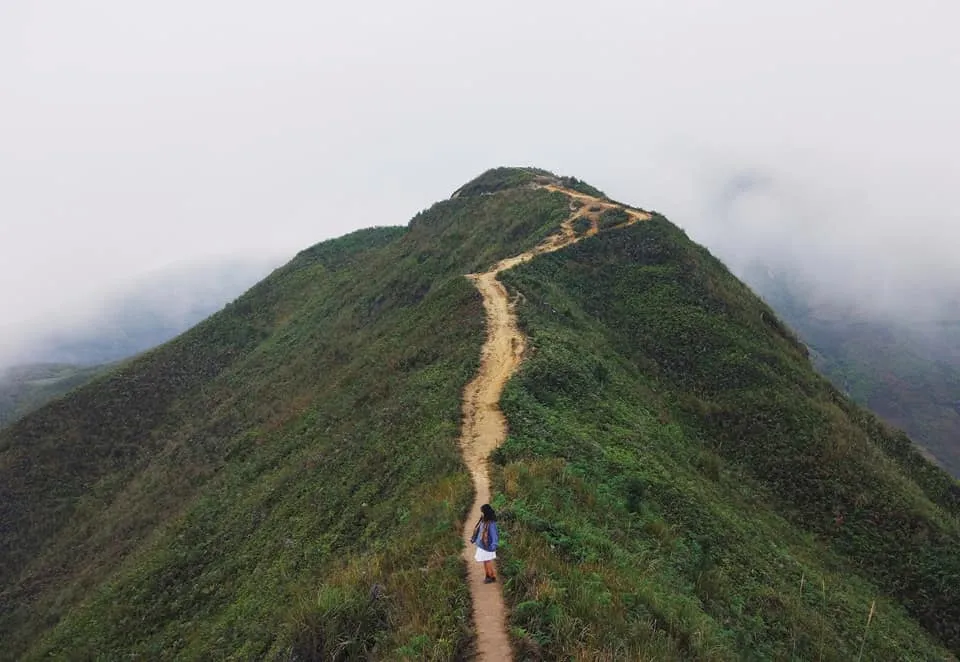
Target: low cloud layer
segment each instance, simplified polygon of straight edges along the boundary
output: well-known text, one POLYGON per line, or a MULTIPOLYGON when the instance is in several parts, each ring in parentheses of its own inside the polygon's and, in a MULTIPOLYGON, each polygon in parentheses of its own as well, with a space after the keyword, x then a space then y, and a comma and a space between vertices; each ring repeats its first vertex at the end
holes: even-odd
POLYGON ((279 258, 256 258, 212 260, 194 264, 183 264, 148 273, 116 289, 109 289, 94 297, 26 322, 19 327, 0 331, 6 342, 0 346, 0 370, 9 366, 40 363, 66 363, 78 365, 95 365, 114 361, 134 355, 167 341, 217 311, 262 279, 279 264, 279 258))
POLYGON ((684 215, 691 234, 723 258, 738 275, 757 262, 794 275, 816 291, 815 296, 883 318, 902 318, 904 322, 949 318, 960 320, 960 262, 955 256, 960 237, 954 212, 940 206, 949 183, 915 177, 894 169, 868 172, 836 163, 795 160, 787 166, 760 162, 753 166, 719 166, 692 177, 699 192, 684 215))
POLYGON ((960 114, 960 49, 954 33, 960 6, 943 2, 759 2, 544 2, 319 4, 290 0, 269 3, 176 0, 150 4, 100 0, 83 3, 10 1, 0 5, 0 330, 0 346, 16 345, 62 308, 92 308, 104 293, 165 264, 230 256, 290 255, 314 242, 372 224, 399 224, 489 166, 530 164, 581 177, 623 200, 660 210, 736 268, 756 258, 795 265, 823 282, 825 291, 895 313, 914 314, 920 302, 933 313, 958 290, 960 139, 955 120, 960 114))

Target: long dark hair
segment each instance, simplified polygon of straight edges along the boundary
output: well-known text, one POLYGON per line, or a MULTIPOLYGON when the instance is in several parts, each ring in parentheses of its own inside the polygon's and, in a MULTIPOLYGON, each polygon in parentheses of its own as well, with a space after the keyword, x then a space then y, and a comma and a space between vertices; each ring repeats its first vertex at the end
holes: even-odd
POLYGON ((481 511, 482 515, 481 520, 487 522, 492 521, 496 521, 496 514, 492 507, 488 504, 481 505, 481 511))

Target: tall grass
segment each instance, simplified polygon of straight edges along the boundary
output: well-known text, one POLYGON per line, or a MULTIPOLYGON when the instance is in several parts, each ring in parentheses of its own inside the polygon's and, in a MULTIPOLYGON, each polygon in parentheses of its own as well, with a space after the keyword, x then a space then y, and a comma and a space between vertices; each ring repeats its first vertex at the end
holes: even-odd
POLYGON ((862 660, 864 648, 869 633, 869 629, 875 613, 876 602, 874 600, 871 605, 863 635, 863 639, 857 657, 857 662, 862 660))
POLYGON ((520 190, 441 203, 416 215, 409 227, 366 230, 309 248, 217 315, 177 339, 0 432, 0 619, 1 659, 162 657, 176 659, 283 657, 294 653, 304 659, 459 659, 472 647, 468 595, 459 558, 461 519, 471 499, 470 482, 459 454, 460 394, 476 370, 483 338, 482 301, 463 275, 535 245, 568 214, 565 196, 539 191, 520 190), (383 588, 378 600, 367 599, 375 585, 383 588))
POLYGON ((863 642, 859 610, 879 592, 894 593, 901 600, 879 624, 883 633, 865 646, 879 659, 943 659, 956 643, 949 617, 960 605, 946 588, 958 570, 956 509, 947 498, 949 478, 933 469, 918 471, 893 434, 847 401, 812 370, 805 349, 765 306, 710 256, 663 219, 608 232, 503 274, 508 287, 525 295, 518 309, 532 352, 503 397, 511 434, 496 456, 502 505, 512 519, 504 523, 505 590, 519 647, 545 659, 621 654, 627 649, 655 659, 856 659, 863 642), (918 596, 934 590, 945 609, 932 610, 918 596), (928 532, 905 549, 902 542, 910 530, 928 532), (810 582, 821 583, 821 595, 806 589, 810 582))

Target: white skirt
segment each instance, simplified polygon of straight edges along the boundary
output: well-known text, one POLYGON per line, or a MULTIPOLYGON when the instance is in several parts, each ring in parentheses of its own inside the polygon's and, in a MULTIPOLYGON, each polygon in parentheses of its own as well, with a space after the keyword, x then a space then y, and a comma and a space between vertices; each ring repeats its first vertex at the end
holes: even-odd
POLYGON ((475 558, 476 562, 481 562, 488 561, 496 559, 496 552, 489 551, 485 550, 478 546, 476 549, 475 558))

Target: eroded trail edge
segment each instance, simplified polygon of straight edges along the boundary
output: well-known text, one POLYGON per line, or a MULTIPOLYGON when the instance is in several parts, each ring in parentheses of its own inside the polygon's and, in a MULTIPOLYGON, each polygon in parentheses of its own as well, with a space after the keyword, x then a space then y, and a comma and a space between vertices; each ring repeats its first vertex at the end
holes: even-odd
POLYGON ((477 641, 477 660, 500 662, 513 659, 506 628, 506 613, 500 583, 483 584, 484 575, 481 565, 473 560, 474 547, 469 541, 475 522, 480 518, 480 506, 490 501, 490 482, 487 464, 490 453, 505 441, 507 430, 506 420, 498 404, 506 383, 519 367, 526 345, 526 339, 518 329, 515 311, 505 288, 497 278, 498 274, 539 255, 561 249, 598 232, 600 214, 611 209, 624 210, 629 219, 611 230, 651 218, 647 213, 558 186, 548 185, 544 189, 565 194, 570 198, 571 214, 561 225, 561 232, 550 236, 534 249, 500 261, 488 271, 467 276, 481 293, 485 311, 487 332, 481 355, 481 364, 476 377, 466 386, 463 397, 463 426, 460 441, 464 457, 475 487, 475 500, 463 526, 464 551, 462 556, 467 563, 477 641), (575 231, 575 222, 582 218, 590 220, 590 227, 580 235, 575 231))

